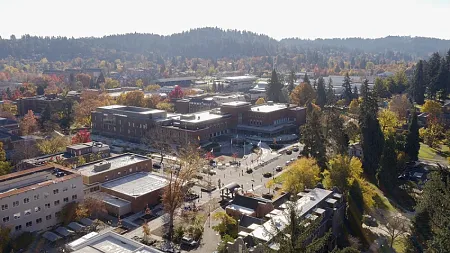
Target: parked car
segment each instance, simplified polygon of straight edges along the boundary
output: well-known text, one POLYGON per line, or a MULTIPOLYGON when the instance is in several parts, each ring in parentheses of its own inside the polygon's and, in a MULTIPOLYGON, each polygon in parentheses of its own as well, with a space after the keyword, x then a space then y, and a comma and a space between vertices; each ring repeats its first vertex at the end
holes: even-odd
POLYGON ((283 167, 282 169, 282 166, 277 166, 275 170, 278 172, 282 171, 283 167))
POLYGON ((294 147, 293 150, 293 152, 298 152, 299 150, 299 148, 298 147, 294 147))
POLYGON ((193 239, 189 237, 184 236, 181 240, 181 244, 184 245, 191 247, 196 247, 198 245, 197 241, 196 241, 193 239))
POLYGON ((292 154, 292 150, 287 150, 286 153, 287 155, 291 155, 292 154))
POLYGON ((284 163, 287 165, 288 165, 292 162, 289 160, 284 163))
POLYGON ((290 161, 293 162, 296 160, 295 158, 291 158, 290 161))

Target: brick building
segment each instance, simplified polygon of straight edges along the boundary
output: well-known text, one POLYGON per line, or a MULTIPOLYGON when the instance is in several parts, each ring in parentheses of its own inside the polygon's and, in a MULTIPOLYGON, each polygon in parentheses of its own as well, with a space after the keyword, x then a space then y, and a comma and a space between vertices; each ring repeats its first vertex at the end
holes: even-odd
POLYGON ((17 100, 18 115, 23 116, 31 109, 34 113, 38 114, 42 113, 45 108, 50 105, 55 111, 62 109, 63 105, 63 101, 59 98, 56 97, 56 95, 48 95, 44 96, 39 96, 23 98, 17 100))
POLYGON ((168 142, 179 144, 191 142, 207 142, 219 136, 227 134, 236 134, 255 135, 263 137, 273 137, 282 134, 297 133, 300 125, 304 124, 306 116, 306 109, 285 104, 279 104, 269 103, 264 105, 252 106, 249 102, 239 101, 222 103, 220 107, 211 110, 187 114, 175 114, 153 109, 119 105, 106 106, 97 108, 92 114, 92 133, 137 142, 142 142, 144 138, 158 136, 168 142))

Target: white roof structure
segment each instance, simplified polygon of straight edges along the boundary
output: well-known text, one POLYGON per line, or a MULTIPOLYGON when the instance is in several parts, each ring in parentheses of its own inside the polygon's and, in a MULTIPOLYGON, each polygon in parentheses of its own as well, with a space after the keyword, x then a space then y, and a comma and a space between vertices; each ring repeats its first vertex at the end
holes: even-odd
MULTIPOLYGON (((271 220, 267 221, 261 226, 257 228, 249 234, 253 237, 266 242, 270 241, 275 233, 285 228, 289 221, 287 219, 287 208, 280 213, 272 216, 271 220)), ((318 188, 314 188, 309 192, 303 195, 296 203, 296 209, 300 212, 299 216, 303 217, 304 216, 316 207, 317 204, 321 202, 325 199, 329 197, 334 192, 318 188)))
POLYGON ((251 108, 252 111, 257 112, 261 112, 265 113, 272 112, 288 108, 286 104, 262 104, 264 105, 255 106, 251 108))
POLYGON ((111 253, 162 253, 162 252, 154 248, 146 246, 142 244, 112 232, 108 232, 100 235, 95 235, 89 238, 83 238, 83 240, 80 240, 81 238, 71 243, 67 244, 67 247, 71 250, 76 253, 102 253, 106 252, 111 253))
POLYGON ((86 176, 90 176, 112 170, 130 165, 144 161, 148 160, 150 159, 146 157, 133 154, 122 154, 124 155, 120 155, 113 157, 105 159, 102 161, 91 163, 77 167, 76 169, 81 175, 86 176), (105 162, 110 164, 110 167, 108 169, 97 171, 94 170, 94 167, 105 162))
POLYGON ((155 191, 164 187, 169 183, 166 179, 160 176, 151 173, 139 172, 113 180, 103 184, 102 187, 120 193, 130 196, 134 197, 138 197, 155 191))

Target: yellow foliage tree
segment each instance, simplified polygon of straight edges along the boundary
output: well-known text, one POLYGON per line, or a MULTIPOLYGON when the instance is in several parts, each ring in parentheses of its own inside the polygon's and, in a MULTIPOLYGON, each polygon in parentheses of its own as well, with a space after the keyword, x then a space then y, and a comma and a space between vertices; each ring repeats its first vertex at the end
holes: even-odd
POLYGON ((145 87, 145 91, 150 91, 148 92, 159 90, 161 87, 159 85, 155 84, 151 84, 145 87))
POLYGON ((58 136, 50 139, 46 139, 39 141, 38 140, 37 146, 40 152, 46 155, 58 153, 63 151, 67 148, 65 147, 71 144, 69 138, 61 136, 58 136))
POLYGON ((174 112, 174 105, 172 103, 166 102, 161 102, 156 105, 156 107, 157 109, 164 110, 168 112, 174 112))
POLYGON ((439 116, 442 112, 442 107, 440 103, 436 101, 432 100, 426 100, 423 106, 422 107, 422 112, 428 113, 434 116, 439 116))
POLYGON ((315 159, 311 158, 300 158, 290 165, 284 176, 285 180, 283 183, 283 189, 292 193, 296 194, 302 191, 307 188, 311 188, 316 186, 320 179, 320 169, 315 159))
POLYGON ((315 92, 311 85, 307 83, 301 83, 300 85, 296 86, 290 95, 290 99, 291 103, 293 103, 299 106, 304 106, 308 101, 312 102, 312 101, 315 97, 315 92))
POLYGON ((385 135, 394 133, 396 129, 399 125, 399 120, 396 113, 386 109, 380 111, 378 117, 382 130, 383 131, 385 135))
POLYGON ((359 114, 360 105, 358 100, 356 99, 354 99, 350 102, 349 107, 349 112, 353 114, 359 114))
POLYGON ((142 88, 143 87, 143 83, 142 79, 140 79, 136 80, 136 84, 135 82, 136 86, 137 87, 142 88))
POLYGON ((349 191, 350 187, 353 183, 353 181, 361 177, 363 171, 361 162, 358 158, 339 155, 329 161, 329 169, 324 172, 324 187, 331 188, 335 186, 341 191, 345 193, 349 191))
POLYGON ((145 105, 145 96, 143 91, 135 90, 137 91, 131 91, 126 93, 122 93, 117 99, 117 103, 122 105, 135 106, 140 107, 144 107, 145 105))

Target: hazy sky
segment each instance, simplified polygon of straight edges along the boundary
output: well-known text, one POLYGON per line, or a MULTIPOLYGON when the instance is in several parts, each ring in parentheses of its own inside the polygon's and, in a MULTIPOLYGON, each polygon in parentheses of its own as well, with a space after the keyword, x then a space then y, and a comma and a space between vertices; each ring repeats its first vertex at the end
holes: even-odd
POLYGON ((289 37, 311 38, 358 37, 376 38, 391 35, 404 35, 434 37, 450 39, 450 0, 284 0, 221 0, 127 0, 121 1, 107 0, 0 0, 0 36, 9 38, 11 34, 18 36, 25 34, 45 36, 58 35, 73 37, 100 36, 112 34, 133 32, 162 34, 166 35, 194 28, 209 26, 251 31, 266 34, 277 39, 289 37))

